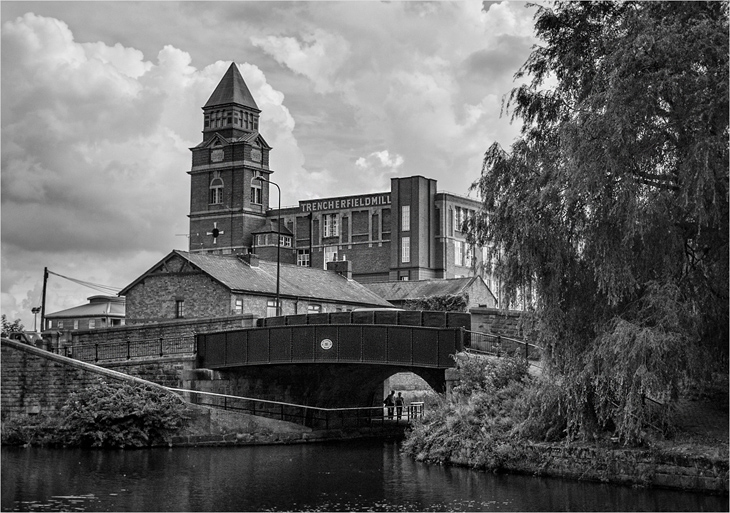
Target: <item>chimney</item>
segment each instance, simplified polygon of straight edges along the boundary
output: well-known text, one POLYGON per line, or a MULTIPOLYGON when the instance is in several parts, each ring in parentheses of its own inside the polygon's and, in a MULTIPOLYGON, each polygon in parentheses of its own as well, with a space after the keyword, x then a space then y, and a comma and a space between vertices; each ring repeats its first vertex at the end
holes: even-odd
POLYGON ((327 271, 333 271, 343 276, 348 280, 352 280, 352 264, 350 260, 343 260, 339 261, 332 261, 327 263, 327 271))
POLYGON ((259 267, 259 256, 253 253, 247 253, 247 254, 239 256, 240 260, 246 263, 252 267, 259 267))

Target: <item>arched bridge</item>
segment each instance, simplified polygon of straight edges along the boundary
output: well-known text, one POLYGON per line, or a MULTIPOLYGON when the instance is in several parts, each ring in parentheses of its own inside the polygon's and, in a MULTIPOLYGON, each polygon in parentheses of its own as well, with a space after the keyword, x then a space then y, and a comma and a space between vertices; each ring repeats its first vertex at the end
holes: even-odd
POLYGON ((464 350, 464 333, 470 326, 470 314, 448 312, 379 310, 288 316, 259 319, 257 327, 196 335, 197 349, 197 367, 218 371, 233 383, 231 387, 250 394, 287 397, 293 402, 323 406, 380 405, 383 381, 395 373, 409 371, 421 376, 436 392, 445 390, 445 370, 456 365, 452 356, 464 350), (234 376, 248 377, 244 391, 234 376))

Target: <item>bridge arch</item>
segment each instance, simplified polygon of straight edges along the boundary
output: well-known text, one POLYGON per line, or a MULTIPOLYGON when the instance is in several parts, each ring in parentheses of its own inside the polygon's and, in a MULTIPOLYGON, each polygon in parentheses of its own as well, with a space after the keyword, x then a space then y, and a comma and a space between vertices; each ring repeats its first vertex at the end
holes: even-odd
POLYGON ((445 389, 445 370, 400 366, 359 364, 336 364, 296 364, 249 366, 223 369, 216 373, 220 379, 204 384, 198 384, 197 389, 247 397, 253 397, 327 408, 381 406, 384 390, 384 382, 393 375, 403 372, 412 372, 425 380, 434 391, 442 393, 445 389))

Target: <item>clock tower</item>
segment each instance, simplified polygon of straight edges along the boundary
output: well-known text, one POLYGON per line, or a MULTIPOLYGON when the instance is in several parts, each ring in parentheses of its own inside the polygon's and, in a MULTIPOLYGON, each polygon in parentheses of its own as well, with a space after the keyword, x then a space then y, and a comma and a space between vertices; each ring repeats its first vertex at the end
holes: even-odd
POLYGON ((254 179, 259 176, 267 180, 272 172, 269 167, 269 153, 271 149, 259 132, 259 121, 260 111, 236 65, 232 63, 203 108, 203 141, 192 149, 191 184, 189 250, 193 252, 204 252, 222 254, 246 254, 252 246, 252 232, 265 220, 269 197, 269 183, 254 179))

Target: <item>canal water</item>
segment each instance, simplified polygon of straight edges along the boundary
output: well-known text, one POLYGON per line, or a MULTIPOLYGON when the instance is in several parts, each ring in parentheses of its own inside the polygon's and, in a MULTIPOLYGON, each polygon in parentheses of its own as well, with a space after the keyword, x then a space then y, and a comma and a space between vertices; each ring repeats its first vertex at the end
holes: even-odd
POLYGON ((728 497, 513 475, 498 475, 461 468, 422 464, 401 455, 397 443, 377 441, 356 441, 321 444, 234 447, 212 447, 109 451, 2 447, 2 511, 411 511, 728 511, 728 497))

